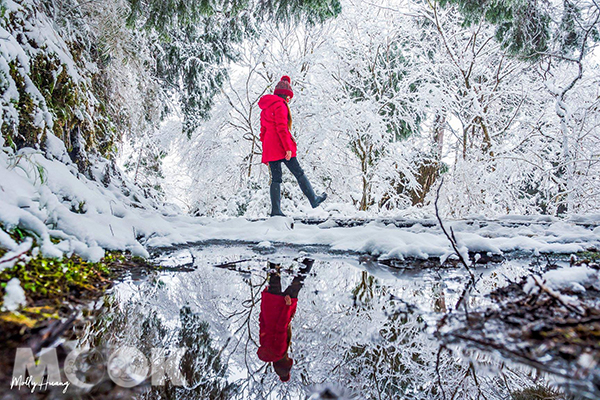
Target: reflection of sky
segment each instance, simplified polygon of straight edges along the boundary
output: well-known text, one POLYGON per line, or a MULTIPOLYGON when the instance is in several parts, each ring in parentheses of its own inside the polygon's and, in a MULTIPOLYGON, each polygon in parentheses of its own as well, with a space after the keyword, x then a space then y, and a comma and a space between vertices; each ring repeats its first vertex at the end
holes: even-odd
MULTIPOLYGON (((291 381, 284 385, 270 369, 261 388, 257 389, 258 376, 263 377, 265 364, 256 357, 259 324, 260 294, 265 285, 267 260, 274 257, 258 254, 248 247, 209 246, 202 248, 182 249, 161 257, 157 262, 166 267, 175 267, 193 262, 197 269, 192 272, 161 272, 157 279, 151 277, 142 282, 123 282, 114 289, 122 306, 129 300, 140 302, 140 319, 155 310, 166 326, 172 329, 179 327, 179 309, 187 305, 209 323, 213 346, 219 349, 226 345, 223 355, 228 365, 228 381, 250 383, 244 398, 251 398, 261 392, 274 398, 285 395, 289 398, 306 398, 307 388, 324 383, 345 385, 369 380, 366 376, 350 376, 357 373, 356 366, 347 360, 353 346, 367 346, 386 345, 380 333, 395 312, 405 310, 404 302, 418 308, 417 314, 427 322, 428 330, 422 329, 416 320, 398 327, 407 337, 407 343, 415 342, 420 351, 429 352, 431 346, 438 346, 431 336, 443 305, 452 306, 457 300, 468 277, 465 271, 458 269, 391 269, 374 262, 360 261, 354 257, 317 254, 309 256, 317 260, 299 295, 298 308, 293 323, 291 354, 295 361, 291 381), (251 260, 236 265, 243 273, 212 266, 243 259, 251 260), (254 296, 256 300, 254 307, 243 304, 254 296)), ((502 285, 506 276, 512 280, 524 273, 523 263, 509 262, 499 266, 479 271, 483 277, 471 302, 472 306, 486 301, 482 296, 497 285, 502 285)), ((294 259, 299 253, 292 250, 281 249, 276 257, 282 265, 282 282, 284 289, 290 282, 294 272, 300 268, 294 259)), ((127 327, 135 330, 135 323, 127 327)), ((426 379, 418 376, 414 379, 426 379)))

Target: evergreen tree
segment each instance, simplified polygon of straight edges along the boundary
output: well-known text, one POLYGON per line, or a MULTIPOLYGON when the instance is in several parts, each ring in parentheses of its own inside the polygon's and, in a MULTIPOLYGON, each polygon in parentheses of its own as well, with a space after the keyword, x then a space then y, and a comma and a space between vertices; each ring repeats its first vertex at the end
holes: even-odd
POLYGON ((586 34, 598 11, 597 5, 584 1, 563 0, 562 7, 555 7, 548 2, 535 0, 440 0, 440 5, 444 6, 450 4, 456 5, 464 18, 464 25, 469 26, 483 19, 496 26, 496 38, 511 55, 530 60, 536 60, 551 51, 558 52, 563 55, 569 55, 575 50, 581 47, 583 38, 588 38, 596 42, 600 40, 600 34, 597 26, 593 28, 590 34, 586 34))
POLYGON ((496 39, 505 47, 509 54, 525 58, 538 58, 540 53, 547 52, 551 35, 550 30, 550 13, 545 3, 534 0, 505 0, 501 1, 491 0, 440 0, 440 5, 455 4, 463 16, 465 26, 478 23, 482 18, 496 26, 496 39))
POLYGON ((335 16, 341 12, 340 0, 312 0, 307 2, 300 0, 263 1, 255 4, 247 0, 231 0, 219 1, 201 0, 183 1, 167 0, 129 0, 131 9, 128 21, 131 26, 149 31, 155 38, 156 75, 163 83, 166 88, 179 94, 184 117, 184 132, 189 136, 202 120, 206 120, 213 104, 213 98, 220 90, 228 76, 226 66, 227 61, 234 60, 237 55, 235 45, 241 43, 244 38, 257 34, 258 23, 268 19, 280 23, 291 22, 296 23, 303 22, 314 24, 335 16))

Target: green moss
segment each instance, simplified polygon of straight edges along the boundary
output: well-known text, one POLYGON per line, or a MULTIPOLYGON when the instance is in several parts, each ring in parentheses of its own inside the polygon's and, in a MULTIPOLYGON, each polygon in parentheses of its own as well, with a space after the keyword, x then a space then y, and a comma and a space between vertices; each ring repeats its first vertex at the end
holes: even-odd
POLYGON ((77 297, 83 291, 95 292, 107 285, 107 279, 111 274, 105 262, 92 263, 84 260, 77 256, 59 259, 46 258, 39 255, 24 263, 20 263, 13 267, 0 273, 0 285, 7 282, 13 278, 18 278, 28 298, 34 301, 43 300, 59 304, 73 294, 77 297))
MULTIPOLYGON (((63 302, 78 298, 92 297, 103 292, 110 285, 115 274, 134 266, 152 267, 143 259, 123 252, 107 252, 104 258, 98 262, 89 262, 74 255, 70 257, 56 258, 48 258, 38 254, 34 256, 31 251, 27 254, 30 259, 26 262, 20 262, 12 268, 3 270, 0 274, 0 288, 4 288, 9 280, 17 278, 25 292, 29 306, 49 305, 58 309, 63 302)), ((0 224, 0 229, 9 234, 12 239, 19 243, 23 242, 27 237, 33 238, 35 249, 37 240, 34 234, 20 228, 7 229, 0 224)), ((51 241, 56 244, 61 240, 54 237, 51 241)), ((0 256, 6 254, 6 249, 0 249, 0 256)), ((44 313, 53 314, 57 310, 44 313)), ((0 307, 2 303, 2 296, 0 296, 0 307)))
MULTIPOLYGON (((19 335, 24 335, 26 331, 49 319, 54 319, 65 316, 64 303, 76 304, 87 300, 96 299, 103 294, 117 276, 127 272, 130 268, 138 266, 145 268, 153 268, 145 260, 122 252, 107 252, 104 258, 98 262, 91 262, 84 260, 77 256, 59 258, 47 258, 39 254, 35 255, 30 250, 27 255, 28 261, 19 263, 13 267, 0 272, 0 309, 2 306, 3 290, 11 279, 17 278, 26 295, 27 306, 14 313, 8 312, 0 312, 0 341, 3 333, 12 332, 16 329, 19 335)), ((23 242, 27 238, 33 238, 35 249, 37 240, 32 233, 19 228, 7 229, 0 224, 0 229, 6 232, 18 243, 23 242)), ((51 241, 56 244, 61 240, 54 237, 51 241)), ((0 249, 0 257, 6 253, 6 249, 0 249)))
MULTIPOLYGON (((28 254, 29 258, 28 262, 20 262, 12 268, 3 270, 0 274, 0 287, 5 287, 7 282, 14 278, 19 279, 21 286, 25 291, 29 303, 33 302, 52 303, 58 305, 71 296, 79 297, 84 291, 95 292, 103 289, 109 284, 110 272, 109 264, 114 263, 116 256, 109 252, 102 261, 95 263, 86 261, 77 256, 65 257, 60 259, 43 257, 40 253, 34 257, 30 250, 28 254)), ((28 237, 33 237, 35 249, 37 240, 34 234, 20 228, 8 229, 0 225, 0 229, 8 233, 12 239, 19 243, 23 242, 28 237)), ((60 241, 54 238, 53 243, 60 241)), ((1 250, 4 254, 7 250, 1 250)))
POLYGON ((79 102, 77 98, 77 91, 73 82, 69 76, 66 68, 62 66, 56 55, 46 55, 41 53, 31 62, 31 79, 44 97, 48 108, 54 115, 55 122, 53 127, 54 133, 57 137, 61 138, 66 131, 73 126, 77 119, 74 117, 74 111, 79 102))
MULTIPOLYGON (((110 157, 115 149, 116 129, 110 118, 110 114, 102 101, 90 105, 89 98, 109 99, 108 93, 97 93, 106 87, 94 85, 90 87, 85 83, 77 84, 69 74, 67 67, 63 65, 56 54, 43 51, 30 61, 28 77, 43 96, 43 102, 34 98, 27 92, 23 66, 14 61, 10 63, 10 77, 15 83, 20 98, 13 103, 19 114, 18 127, 7 123, 2 124, 2 133, 8 145, 14 148, 43 146, 47 134, 53 134, 64 142, 68 152, 74 151, 71 134, 76 130, 82 136, 84 143, 83 151, 97 150, 103 156, 110 157), (52 131, 34 124, 36 115, 46 109, 52 114, 53 123, 52 131)), ((72 48, 72 56, 76 59, 81 58, 80 51, 72 48)), ((14 31, 19 31, 19 21, 12 21, 14 31)))
POLYGON ((518 391, 512 392, 511 395, 513 400, 561 400, 566 399, 565 396, 558 391, 547 387, 538 385, 538 386, 518 391))
POLYGON ((600 260, 600 252, 596 251, 582 251, 584 252, 580 252, 576 253, 576 257, 577 256, 579 260, 583 260, 596 261, 600 260))
POLYGON ((16 85, 19 96, 19 100, 15 105, 19 114, 19 123, 16 128, 16 132, 11 132, 7 125, 6 131, 3 131, 3 135, 8 138, 18 148, 26 146, 34 146, 43 140, 44 136, 44 131, 34 123, 35 115, 40 111, 38 106, 33 100, 31 96, 26 90, 26 85, 24 77, 22 76, 16 61, 12 61, 9 65, 10 69, 10 74, 16 85))

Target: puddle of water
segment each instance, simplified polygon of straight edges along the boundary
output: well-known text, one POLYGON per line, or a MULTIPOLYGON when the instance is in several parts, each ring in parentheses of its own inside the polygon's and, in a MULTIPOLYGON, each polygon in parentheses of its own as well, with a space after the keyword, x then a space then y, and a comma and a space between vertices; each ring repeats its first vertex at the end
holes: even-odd
MULTIPOLYGON (((107 349, 109 353, 128 346, 151 359, 152 349, 165 349, 166 354, 174 354, 177 348, 187 348, 183 359, 172 362, 185 380, 185 386, 153 385, 148 380, 138 388, 140 398, 216 399, 309 399, 325 398, 400 399, 471 398, 504 399, 523 389, 551 382, 552 378, 517 364, 508 365, 500 358, 473 351, 454 351, 441 347, 434 334, 437 321, 450 305, 455 304, 469 275, 461 269, 393 270, 371 261, 323 254, 308 254, 278 249, 277 254, 261 254, 248 247, 211 246, 176 250, 156 260, 165 267, 192 266, 196 269, 190 272, 169 271, 118 283, 106 300, 107 312, 89 328, 80 343, 107 349), (272 293, 265 310, 260 308, 264 290, 275 287, 274 264, 280 265, 281 291, 293 284, 289 301, 282 295, 272 293), (276 366, 261 360, 256 353, 260 346, 264 349, 262 358, 281 357, 281 337, 285 341, 291 333, 290 345, 282 345, 287 355, 276 366), (287 300, 296 306, 288 333, 283 310, 287 300), (308 274, 302 260, 315 260, 308 274)), ((472 307, 489 303, 484 296, 507 279, 514 280, 524 273, 523 263, 507 262, 499 266, 477 271, 484 276, 470 302, 472 307)), ((126 359, 136 358, 128 353, 126 359)))

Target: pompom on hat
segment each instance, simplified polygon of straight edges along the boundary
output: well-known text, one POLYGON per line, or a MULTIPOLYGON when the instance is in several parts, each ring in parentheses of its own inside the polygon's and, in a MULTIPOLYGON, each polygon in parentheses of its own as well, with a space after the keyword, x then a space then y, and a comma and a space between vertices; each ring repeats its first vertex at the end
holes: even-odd
POLYGON ((289 76, 284 75, 281 79, 277 84, 275 88, 274 93, 276 95, 283 95, 288 96, 293 99, 293 92, 291 86, 291 80, 289 76))

